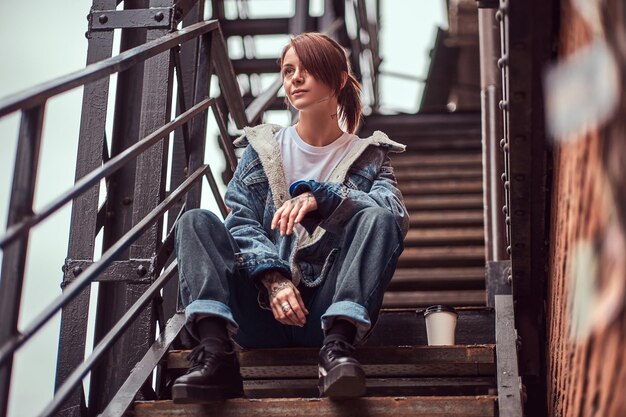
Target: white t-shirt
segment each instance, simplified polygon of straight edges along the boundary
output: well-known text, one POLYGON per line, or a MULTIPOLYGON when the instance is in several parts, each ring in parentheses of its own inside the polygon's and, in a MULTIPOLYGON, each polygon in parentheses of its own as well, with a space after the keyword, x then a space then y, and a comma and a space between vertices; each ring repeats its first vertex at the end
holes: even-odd
POLYGON ((359 139, 355 134, 344 133, 337 139, 329 145, 319 147, 308 144, 301 139, 293 125, 279 130, 274 136, 277 141, 281 152, 287 183, 288 186, 299 180, 314 180, 322 182, 327 181, 335 167, 347 156, 352 148, 359 139))

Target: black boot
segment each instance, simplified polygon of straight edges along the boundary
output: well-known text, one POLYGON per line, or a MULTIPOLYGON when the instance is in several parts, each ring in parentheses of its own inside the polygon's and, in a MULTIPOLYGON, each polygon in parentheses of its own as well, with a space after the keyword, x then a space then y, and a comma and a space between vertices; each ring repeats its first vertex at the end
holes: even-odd
POLYGON ((332 399, 343 399, 360 397, 364 395, 366 390, 365 378, 365 374, 359 362, 353 357, 354 347, 343 338, 335 336, 327 336, 323 347, 321 348, 319 356, 319 384, 320 395, 328 397, 332 399))
POLYGON ((172 389, 172 398, 174 403, 193 403, 239 397, 243 397, 243 385, 237 356, 234 350, 223 350, 211 348, 205 344, 200 344, 186 358, 192 363, 186 374, 175 380, 172 389))

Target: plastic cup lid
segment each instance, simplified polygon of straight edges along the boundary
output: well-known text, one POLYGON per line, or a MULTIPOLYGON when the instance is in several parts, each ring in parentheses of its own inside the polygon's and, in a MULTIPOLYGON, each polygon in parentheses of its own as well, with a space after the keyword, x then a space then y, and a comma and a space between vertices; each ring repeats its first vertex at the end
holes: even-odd
POLYGON ((426 308, 423 313, 425 317, 430 314, 432 313, 441 312, 447 312, 452 313, 458 316, 457 312, 453 307, 444 305, 434 305, 426 308))

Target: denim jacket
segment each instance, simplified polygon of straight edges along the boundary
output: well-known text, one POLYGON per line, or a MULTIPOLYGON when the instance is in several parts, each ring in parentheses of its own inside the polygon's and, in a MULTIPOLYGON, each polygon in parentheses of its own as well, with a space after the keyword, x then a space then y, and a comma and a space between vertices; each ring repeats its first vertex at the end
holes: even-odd
MULTIPOLYGON (((399 228, 405 237, 409 226, 409 218, 390 163, 388 152, 404 152, 405 146, 390 140, 384 133, 377 131, 370 137, 359 140, 348 154, 333 171, 328 182, 308 181, 298 181, 289 188, 286 182, 279 146, 273 136, 282 126, 264 124, 251 128, 246 127, 242 136, 235 141, 235 146, 242 147, 247 145, 225 195, 225 203, 231 211, 224 222, 238 244, 241 252, 236 254, 236 265, 241 269, 245 269, 255 285, 267 270, 274 269, 291 278, 294 284, 315 287, 324 280, 338 251, 343 226, 358 211, 368 207, 385 207, 394 214, 399 228), (271 230, 271 221, 277 209, 287 200, 307 191, 311 191, 317 200, 318 210, 307 214, 301 224, 308 232, 281 237, 278 228, 271 230)), ((263 295, 267 291, 261 291, 259 301, 264 304, 263 295)))

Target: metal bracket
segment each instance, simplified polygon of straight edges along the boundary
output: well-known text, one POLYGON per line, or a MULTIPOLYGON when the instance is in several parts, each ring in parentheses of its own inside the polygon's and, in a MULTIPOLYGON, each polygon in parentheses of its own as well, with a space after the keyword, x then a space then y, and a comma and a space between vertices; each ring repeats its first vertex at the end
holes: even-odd
MULTIPOLYGON (((131 259, 129 260, 115 261, 110 264, 109 267, 98 276, 95 282, 123 282, 135 284, 150 284, 154 279, 154 259, 131 259)), ((62 267, 64 278, 60 288, 70 284, 85 270, 95 262, 88 260, 77 260, 67 259, 62 267)))
POLYGON ((89 23, 88 33, 95 31, 107 31, 115 29, 136 28, 143 28, 154 29, 158 28, 174 30, 179 22, 181 15, 180 10, 175 6, 167 7, 143 9, 112 10, 96 11, 92 11, 87 17, 89 23))

